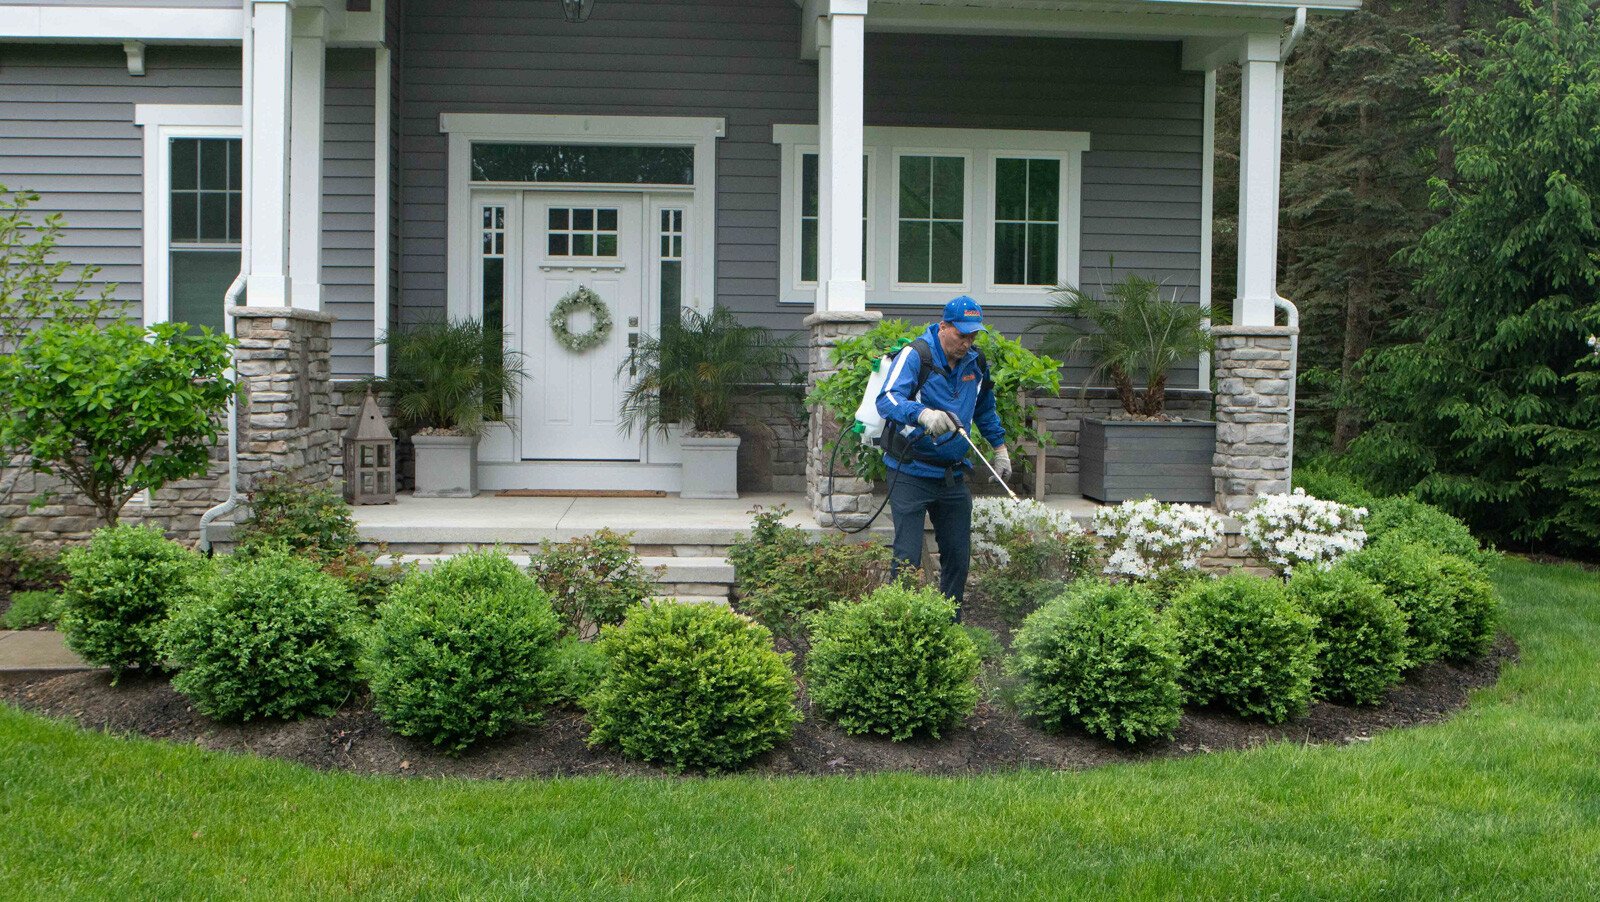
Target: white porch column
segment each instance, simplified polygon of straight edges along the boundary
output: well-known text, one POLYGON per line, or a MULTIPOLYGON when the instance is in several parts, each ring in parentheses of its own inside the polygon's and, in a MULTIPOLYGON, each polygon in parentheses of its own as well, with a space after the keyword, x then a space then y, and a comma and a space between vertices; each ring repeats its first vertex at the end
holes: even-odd
POLYGON ((864 23, 868 0, 827 0, 818 22, 819 66, 819 271, 816 307, 818 312, 857 312, 865 310, 865 289, 862 254, 862 202, 864 131, 864 23))
POLYGON ((247 292, 251 307, 282 307, 291 306, 288 235, 289 228, 288 201, 290 145, 291 13, 289 0, 250 0, 250 49, 245 63, 247 79, 245 156, 247 160, 246 205, 250 246, 247 292))
POLYGON ((1276 263, 1279 205, 1282 82, 1279 74, 1280 42, 1277 35, 1248 35, 1241 63, 1240 188, 1237 269, 1237 295, 1234 305, 1234 325, 1244 327, 1271 326, 1275 323, 1276 263))
POLYGON ((322 304, 320 278, 322 259, 321 247, 322 179, 325 66, 326 11, 318 6, 294 9, 290 93, 291 120, 289 198, 289 267, 292 307, 320 311, 322 304))

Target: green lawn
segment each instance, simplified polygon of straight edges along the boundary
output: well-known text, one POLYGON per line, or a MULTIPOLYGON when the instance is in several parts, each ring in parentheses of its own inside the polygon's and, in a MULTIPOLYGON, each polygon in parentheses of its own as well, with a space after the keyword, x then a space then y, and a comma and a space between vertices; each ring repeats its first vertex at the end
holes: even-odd
POLYGON ((1082 898, 1090 896, 1443 896, 1591 898, 1600 893, 1600 577, 1580 570, 1512 561, 1498 573, 1524 659, 1449 724, 1387 734, 1359 747, 1311 749, 1289 746, 1077 773, 1036 773, 961 779, 895 776, 843 779, 586 779, 491 784, 324 775, 286 764, 89 734, 0 706, 0 898, 218 898, 299 896, 677 898, 1082 898))

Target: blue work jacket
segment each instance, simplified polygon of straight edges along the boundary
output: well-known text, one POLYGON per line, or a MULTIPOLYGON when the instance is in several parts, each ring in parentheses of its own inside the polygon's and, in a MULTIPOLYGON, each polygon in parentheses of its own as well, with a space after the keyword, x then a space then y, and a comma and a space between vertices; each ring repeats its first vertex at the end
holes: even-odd
POLYGON ((974 424, 991 445, 998 448, 1005 443, 1006 435, 996 410, 993 389, 984 390, 984 374, 980 371, 977 352, 971 350, 951 367, 938 336, 939 322, 930 325, 922 337, 930 346, 935 369, 925 381, 920 393, 913 395, 923 361, 915 348, 909 345, 899 352, 876 402, 877 409, 885 420, 885 430, 898 429, 903 436, 913 440, 912 451, 917 459, 901 462, 892 455, 885 455, 886 466, 914 476, 942 477, 946 468, 953 466, 969 467, 967 442, 955 432, 936 437, 927 436, 916 418, 927 407, 949 412, 969 433, 974 424))

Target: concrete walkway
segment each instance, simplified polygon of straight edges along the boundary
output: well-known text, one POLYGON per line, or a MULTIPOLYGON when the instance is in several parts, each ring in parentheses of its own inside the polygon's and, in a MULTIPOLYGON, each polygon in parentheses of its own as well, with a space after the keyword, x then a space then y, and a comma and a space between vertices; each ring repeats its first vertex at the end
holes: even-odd
MULTIPOLYGON (((673 495, 657 498, 586 498, 500 497, 489 491, 472 499, 419 499, 403 493, 393 505, 357 506, 352 512, 364 539, 398 545, 417 543, 461 544, 474 543, 537 544, 540 540, 567 541, 603 528, 634 533, 634 543, 642 545, 726 545, 749 533, 752 509, 786 505, 792 513, 786 522, 815 533, 833 532, 818 526, 808 510, 805 496, 794 494, 754 494, 731 500, 685 500, 673 495)), ((1081 522, 1088 521, 1097 505, 1079 496, 1052 496, 1044 503, 1070 513, 1081 522)), ((887 510, 861 538, 887 539, 893 535, 887 510)), ((217 539, 225 541, 232 531, 228 525, 218 526, 217 539)))
POLYGON ((84 662, 65 646, 61 633, 54 631, 12 631, 0 630, 0 683, 24 676, 95 669, 84 662))

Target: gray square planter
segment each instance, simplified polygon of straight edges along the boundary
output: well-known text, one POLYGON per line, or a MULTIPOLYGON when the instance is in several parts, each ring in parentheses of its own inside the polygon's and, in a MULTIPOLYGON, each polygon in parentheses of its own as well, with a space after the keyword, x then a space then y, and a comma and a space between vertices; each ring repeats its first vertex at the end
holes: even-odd
POLYGON ((414 497, 424 498, 443 497, 448 498, 473 497, 478 494, 477 479, 477 436, 437 435, 414 435, 411 439, 415 452, 415 476, 414 497))
POLYGON ((1210 505, 1214 500, 1213 462, 1216 445, 1216 423, 1208 421, 1186 420, 1164 422, 1096 419, 1083 417, 1078 436, 1081 495, 1098 501, 1113 503, 1150 497, 1160 501, 1210 505))
POLYGON ((737 484, 739 437, 699 436, 685 434, 681 439, 682 457, 682 472, 681 497, 685 499, 738 499, 737 484))

